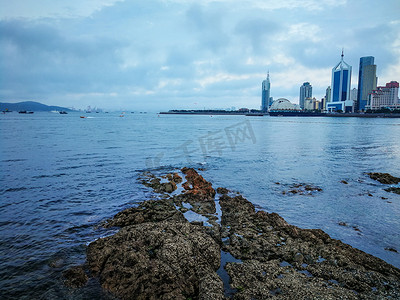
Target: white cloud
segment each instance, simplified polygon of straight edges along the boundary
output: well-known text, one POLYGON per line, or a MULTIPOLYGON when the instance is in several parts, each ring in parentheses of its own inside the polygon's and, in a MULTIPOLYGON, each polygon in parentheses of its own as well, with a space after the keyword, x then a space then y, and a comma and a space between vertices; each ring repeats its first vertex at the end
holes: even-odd
POLYGON ((200 3, 203 5, 217 4, 216 3, 234 6, 250 7, 258 9, 268 10, 287 9, 296 9, 298 8, 310 10, 320 10, 331 7, 336 6, 341 6, 346 4, 347 0, 304 0, 300 1, 296 0, 287 0, 283 1, 269 0, 244 0, 239 3, 235 0, 204 0, 200 2, 196 0, 163 0, 163 2, 170 3, 177 3, 181 4, 192 3, 200 3))
POLYGON ((211 85, 216 83, 225 82, 236 81, 240 80, 249 79, 251 75, 246 74, 240 75, 223 73, 219 73, 214 75, 198 79, 198 80, 195 81, 200 84, 201 87, 206 87, 207 85, 211 85))
POLYGON ((0 0, 0 19, 19 18, 37 19, 40 18, 55 18, 86 17, 91 15, 95 12, 100 10, 106 7, 114 5, 116 2, 125 1, 123 0, 87 0, 83 1, 79 0, 57 1, 51 0, 0 0))

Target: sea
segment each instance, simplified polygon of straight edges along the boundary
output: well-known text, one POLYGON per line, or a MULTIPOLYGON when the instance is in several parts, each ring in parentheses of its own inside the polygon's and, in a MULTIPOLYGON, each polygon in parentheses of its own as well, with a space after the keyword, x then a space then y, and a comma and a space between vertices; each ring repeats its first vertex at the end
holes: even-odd
POLYGON ((113 296, 102 290, 97 279, 91 279, 85 287, 77 289, 67 288, 63 283, 63 272, 72 266, 84 264, 87 245, 92 241, 114 233, 116 229, 103 229, 102 223, 123 209, 136 205, 140 201, 160 197, 139 182, 144 172, 150 171, 156 174, 168 173, 183 167, 194 167, 215 187, 224 187, 241 194, 255 205, 257 209, 280 214, 288 223, 304 228, 320 228, 332 237, 380 258, 396 267, 400 267, 400 195, 383 191, 386 186, 369 178, 367 172, 385 172, 400 177, 400 119, 312 117, 265 117, 201 115, 162 115, 155 113, 82 113, 74 112, 64 115, 48 112, 36 112, 32 114, 12 113, 0 114, 0 299, 113 299, 113 296), (290 191, 301 185, 310 185, 322 189, 295 193, 290 191))

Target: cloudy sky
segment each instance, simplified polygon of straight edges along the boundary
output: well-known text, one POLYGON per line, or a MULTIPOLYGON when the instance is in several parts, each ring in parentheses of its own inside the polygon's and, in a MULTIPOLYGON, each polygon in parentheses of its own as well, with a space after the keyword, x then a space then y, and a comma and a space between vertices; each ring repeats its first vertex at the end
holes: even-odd
POLYGON ((400 81, 400 0, 394 0, 240 0, 145 0, 68 0, 0 0, 0 102, 13 102, 34 100, 47 104, 84 108, 89 105, 109 109, 149 110, 190 109, 241 107, 259 108, 261 100, 261 83, 269 69, 271 80, 271 94, 275 99, 283 97, 298 103, 300 85, 307 80, 313 85, 313 96, 321 98, 330 84, 332 67, 339 61, 342 47, 345 53, 345 61, 353 66, 352 86, 357 87, 359 57, 374 55, 380 86, 391 80, 400 81))

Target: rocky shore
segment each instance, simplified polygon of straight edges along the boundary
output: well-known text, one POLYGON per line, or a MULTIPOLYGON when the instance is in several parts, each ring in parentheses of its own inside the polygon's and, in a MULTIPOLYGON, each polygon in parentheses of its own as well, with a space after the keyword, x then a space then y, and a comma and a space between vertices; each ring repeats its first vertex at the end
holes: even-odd
POLYGON ((86 274, 99 278, 102 287, 121 299, 263 299, 271 298, 284 299, 400 299, 400 270, 381 260, 330 237, 320 229, 302 229, 289 224, 277 214, 256 210, 253 204, 240 195, 223 188, 216 189, 193 169, 184 168, 173 173, 158 177, 150 173, 143 174, 142 183, 161 195, 159 200, 149 200, 119 213, 105 223, 105 227, 120 227, 120 231, 112 236, 99 239, 89 244, 87 251, 87 263, 66 272, 66 284, 75 287, 84 285, 87 280, 86 274))

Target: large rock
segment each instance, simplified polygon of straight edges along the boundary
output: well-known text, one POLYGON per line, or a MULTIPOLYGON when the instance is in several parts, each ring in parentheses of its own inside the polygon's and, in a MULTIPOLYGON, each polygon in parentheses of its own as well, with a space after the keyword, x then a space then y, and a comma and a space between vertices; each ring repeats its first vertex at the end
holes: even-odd
MULTIPOLYGON (((105 226, 120 226, 120 231, 112 236, 96 240, 87 247, 87 266, 93 276, 98 276, 103 287, 122 299, 225 299, 223 282, 216 272, 220 266, 220 253, 228 252, 234 259, 227 263, 225 268, 231 280, 231 291, 235 291, 232 299, 264 299, 274 297, 281 299, 377 299, 387 298, 400 299, 400 270, 375 257, 334 239, 320 229, 304 229, 288 224, 279 214, 255 210, 254 205, 240 195, 233 197, 222 193, 215 199, 215 192, 211 184, 194 170, 183 168, 186 180, 183 186, 186 190, 180 195, 142 202, 136 207, 124 210, 107 222, 105 226), (181 212, 189 211, 202 214, 212 226, 202 226, 203 222, 189 223, 181 212), (223 214, 219 223, 215 214, 215 200, 219 202, 223 214)), ((161 179, 148 175, 151 187, 163 193, 159 187, 161 179)), ((172 174, 165 176, 170 182, 179 183, 178 176, 172 174)), ((77 276, 83 275, 79 270, 77 276)))
POLYGON ((206 234, 203 227, 181 222, 162 221, 157 223, 146 223, 124 227, 118 233, 113 236, 97 240, 89 245, 87 252, 87 262, 94 276, 98 276, 103 287, 109 290, 122 299, 208 299, 223 299, 223 289, 222 282, 215 272, 220 266, 220 250, 218 245, 210 236, 206 234))
POLYGON ((273 294, 282 299, 316 299, 336 299, 342 297, 346 299, 375 299, 381 297, 400 297, 400 271, 382 260, 329 237, 324 231, 316 229, 302 229, 289 224, 276 213, 256 212, 253 205, 241 196, 231 198, 225 195, 219 200, 223 212, 222 221, 222 234, 228 238, 224 245, 224 250, 229 251, 235 258, 243 260, 243 264, 233 263, 228 264, 227 269, 232 281, 232 287, 239 290, 233 299, 263 299, 273 294))

